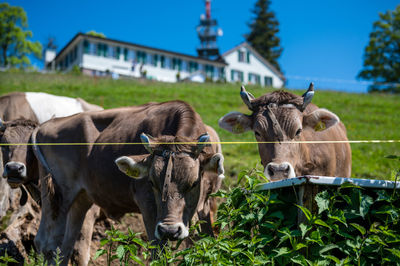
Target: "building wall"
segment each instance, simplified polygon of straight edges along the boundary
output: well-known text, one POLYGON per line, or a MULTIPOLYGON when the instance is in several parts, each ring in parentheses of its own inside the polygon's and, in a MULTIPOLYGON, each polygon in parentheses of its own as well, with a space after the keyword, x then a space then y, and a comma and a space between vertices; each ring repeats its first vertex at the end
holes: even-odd
POLYGON ((223 67, 220 63, 204 62, 195 59, 177 55, 172 55, 153 50, 126 46, 110 42, 106 38, 104 42, 96 40, 87 40, 81 39, 70 45, 57 60, 56 65, 57 69, 63 71, 70 71, 74 65, 78 65, 82 69, 85 74, 96 75, 115 74, 140 78, 145 71, 146 73, 146 78, 167 82, 176 82, 178 72, 180 79, 185 79, 193 73, 199 70, 204 70, 208 69, 208 73, 214 81, 223 78, 223 67), (197 62, 198 69, 191 69, 188 62, 197 62), (205 65, 213 65, 213 71, 211 75, 210 68, 205 65), (161 57, 165 57, 163 67, 161 61, 161 57), (157 60, 153 59, 156 54, 157 60))
POLYGON ((265 77, 272 78, 272 87, 277 88, 283 87, 284 83, 281 79, 264 64, 253 54, 249 50, 244 47, 240 47, 237 49, 223 57, 228 65, 225 72, 226 77, 227 81, 232 82, 238 82, 246 84, 252 84, 256 83, 253 78, 253 81, 249 80, 249 73, 259 75, 260 79, 260 85, 264 86, 268 86, 270 84, 265 84, 265 77), (237 71, 241 71, 243 74, 243 80, 238 79, 238 74, 232 81, 232 70, 237 71), (242 51, 244 56, 244 62, 239 62, 238 50, 242 51), (249 62, 247 62, 247 54, 249 51, 249 62))

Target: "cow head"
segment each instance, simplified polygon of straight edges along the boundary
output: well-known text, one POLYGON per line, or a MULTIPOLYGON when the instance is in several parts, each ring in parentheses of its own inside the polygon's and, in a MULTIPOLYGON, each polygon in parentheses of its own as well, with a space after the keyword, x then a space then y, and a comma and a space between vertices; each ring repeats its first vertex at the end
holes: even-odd
POLYGON ((233 133, 238 134, 251 130, 254 132, 258 145, 260 155, 266 177, 273 181, 289 178, 310 173, 316 165, 310 159, 309 150, 306 143, 300 143, 295 141, 315 140, 317 131, 326 130, 335 125, 339 122, 339 118, 331 112, 325 109, 320 109, 316 106, 310 103, 314 94, 313 83, 311 83, 309 88, 305 94, 301 97, 288 92, 280 91, 275 91, 256 98, 246 91, 243 85, 241 89, 240 95, 247 106, 253 113, 250 115, 246 115, 239 112, 231 112, 222 117, 219 121, 219 126, 233 133))
POLYGON ((148 178, 153 190, 157 205, 157 225, 155 229, 155 236, 159 239, 168 239, 173 240, 182 239, 188 236, 188 229, 189 223, 200 203, 199 199, 202 192, 202 180, 203 174, 207 171, 217 173, 219 178, 224 178, 223 157, 221 153, 210 154, 204 151, 209 149, 205 148, 210 136, 206 134, 202 135, 196 140, 192 140, 180 137, 166 136, 161 138, 155 139, 142 133, 141 139, 146 149, 151 154, 138 156, 124 156, 119 158, 115 161, 120 170, 127 175, 133 178, 148 178))
POLYGON ((7 122, 2 122, 0 119, 0 138, 2 144, 10 144, 8 145, 1 146, 2 150, 3 163, 4 167, 3 177, 7 179, 7 181, 12 188, 16 188, 30 181, 35 176, 34 172, 37 171, 37 166, 33 152, 29 145, 24 145, 29 143, 31 134, 38 125, 37 123, 29 120, 22 119, 19 119, 7 122))

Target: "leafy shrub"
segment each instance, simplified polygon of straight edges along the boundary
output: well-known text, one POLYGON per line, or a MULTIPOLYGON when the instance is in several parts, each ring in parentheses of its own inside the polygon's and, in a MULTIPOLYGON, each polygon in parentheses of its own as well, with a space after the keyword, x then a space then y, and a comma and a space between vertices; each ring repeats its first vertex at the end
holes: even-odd
POLYGON ((150 251, 149 253, 150 246, 145 242, 138 237, 138 233, 136 233, 128 229, 128 234, 125 234, 118 230, 112 227, 112 229, 105 232, 107 237, 101 240, 100 244, 101 248, 97 250, 97 251, 93 259, 95 260, 99 257, 105 255, 107 256, 108 265, 111 265, 112 261, 118 260, 121 266, 122 264, 129 265, 133 262, 138 263, 136 264, 144 265, 144 261, 149 257, 150 251), (144 250, 141 257, 138 256, 139 251, 142 247, 144 250))
POLYGON ((217 238, 206 237, 196 242, 193 247, 177 253, 170 261, 179 264, 238 265, 261 264, 271 264, 328 265, 332 264, 347 265, 365 265, 400 264, 400 217, 399 212, 400 204, 398 191, 392 190, 367 190, 347 183, 340 188, 326 187, 314 197, 318 207, 317 213, 313 213, 309 210, 296 204, 296 193, 293 188, 285 188, 269 191, 259 191, 254 188, 262 177, 262 173, 254 173, 242 173, 239 178, 244 180, 244 188, 235 188, 228 192, 220 192, 216 195, 223 197, 226 201, 219 206, 217 224, 221 231, 217 238), (304 213, 307 221, 298 225, 297 220, 298 208, 304 213))
POLYGON ((219 207, 216 225, 220 231, 217 237, 202 236, 189 248, 174 253, 169 249, 165 249, 159 260, 151 261, 151 265, 165 265, 171 263, 181 265, 248 265, 252 264, 303 265, 385 265, 400 264, 400 209, 399 192, 395 190, 385 190, 365 189, 348 183, 338 187, 329 187, 319 186, 319 192, 315 195, 316 210, 313 212, 304 207, 297 204, 298 190, 294 187, 284 188, 268 191, 261 191, 257 189, 257 184, 266 179, 261 172, 254 170, 239 174, 238 184, 242 187, 235 187, 230 192, 221 191, 214 195, 226 199, 219 207), (298 224, 298 212, 305 214, 305 222, 298 224))

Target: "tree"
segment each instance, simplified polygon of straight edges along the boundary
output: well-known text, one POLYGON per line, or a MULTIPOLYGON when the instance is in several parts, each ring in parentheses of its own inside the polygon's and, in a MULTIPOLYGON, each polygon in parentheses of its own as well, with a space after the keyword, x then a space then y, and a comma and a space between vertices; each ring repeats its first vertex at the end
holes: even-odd
POLYGON ((384 14, 380 13, 379 15, 380 19, 373 24, 373 31, 370 33, 369 44, 365 47, 363 68, 360 72, 357 77, 363 79, 373 81, 373 84, 369 87, 369 91, 383 91, 400 93, 400 5, 393 11, 388 11, 384 14))
POLYGON ((32 37, 32 32, 26 29, 28 26, 26 12, 20 7, 15 7, 11 6, 7 3, 0 3, 0 53, 1 51, 0 60, 0 65, 7 67, 9 66, 13 67, 17 66, 24 67, 31 64, 28 54, 33 54, 36 58, 41 58, 42 50, 42 46, 39 41, 33 42, 27 39, 32 37))
POLYGON ((268 10, 271 4, 270 0, 258 0, 252 12, 255 16, 252 20, 248 25, 251 31, 249 34, 245 35, 246 39, 251 45, 259 53, 274 66, 280 71, 280 67, 277 61, 281 54, 283 50, 280 46, 280 40, 277 34, 279 31, 279 23, 275 17, 274 12, 268 10))
POLYGON ((105 38, 107 37, 102 33, 99 33, 93 30, 90 31, 85 34, 94 36, 96 37, 105 38))

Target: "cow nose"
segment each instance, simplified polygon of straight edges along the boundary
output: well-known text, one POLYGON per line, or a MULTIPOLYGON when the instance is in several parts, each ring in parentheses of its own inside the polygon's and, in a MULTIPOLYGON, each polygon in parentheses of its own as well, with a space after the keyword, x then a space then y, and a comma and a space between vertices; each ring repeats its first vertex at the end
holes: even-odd
POLYGON ((25 175, 26 171, 26 167, 23 163, 17 162, 8 162, 5 166, 3 177, 7 177, 6 178, 11 176, 14 177, 22 177, 25 175))
POLYGON ((182 223, 170 224, 159 223, 156 227, 156 237, 160 239, 163 239, 176 240, 185 238, 188 234, 188 233, 185 227, 182 223))
POLYGON ((295 177, 295 174, 293 168, 291 164, 287 162, 285 162, 280 164, 274 163, 269 163, 266 167, 265 171, 265 175, 270 179, 275 181, 278 180, 290 178, 295 177))

